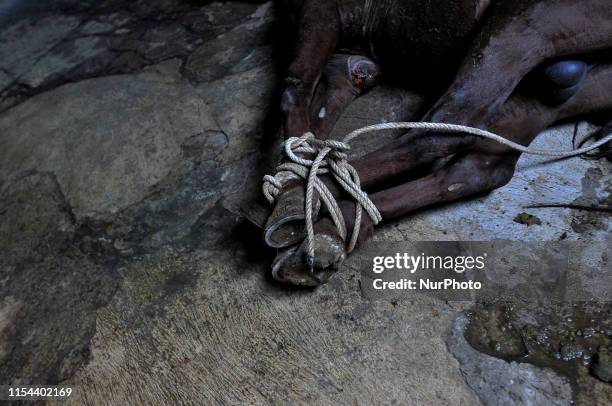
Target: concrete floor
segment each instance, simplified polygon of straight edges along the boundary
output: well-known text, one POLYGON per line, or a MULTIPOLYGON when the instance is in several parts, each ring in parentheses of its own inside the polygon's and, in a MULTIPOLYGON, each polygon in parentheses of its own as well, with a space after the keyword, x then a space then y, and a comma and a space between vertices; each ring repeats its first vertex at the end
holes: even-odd
MULTIPOLYGON (((260 179, 278 153, 278 142, 270 131, 279 77, 272 55, 273 4, 218 2, 202 4, 170 1, 134 2, 127 8, 119 2, 53 2, 46 8, 20 13, 7 1, 0 3, 0 16, 13 22, 0 29, 0 253, 0 383, 69 383, 78 387, 74 404, 176 403, 419 404, 562 404, 581 399, 568 377, 527 363, 509 362, 475 351, 462 336, 468 304, 418 295, 396 303, 363 298, 354 265, 359 259, 359 252, 329 284, 314 291, 291 290, 271 282, 268 271, 272 253, 260 247, 260 234, 243 216, 261 205, 260 179)), ((524 205, 549 202, 610 203, 612 188, 610 163, 577 159, 540 165, 541 158, 523 157, 512 183, 483 197, 422 212, 379 228, 373 242, 445 240, 609 241, 612 221, 608 214, 561 209, 524 209, 524 205), (539 217, 541 224, 529 226, 513 221, 523 211, 539 217)), ((422 102, 418 94, 381 87, 353 104, 337 127, 338 134, 375 121, 413 119, 422 102)), ((557 149, 571 149, 572 124, 545 132, 535 143, 557 149)), ((612 397, 610 385, 588 376, 582 384, 601 402, 612 397)), ((357 151, 375 147, 387 138, 379 136, 363 140, 357 151)), ((611 275, 609 267, 594 275, 593 292, 611 275)))

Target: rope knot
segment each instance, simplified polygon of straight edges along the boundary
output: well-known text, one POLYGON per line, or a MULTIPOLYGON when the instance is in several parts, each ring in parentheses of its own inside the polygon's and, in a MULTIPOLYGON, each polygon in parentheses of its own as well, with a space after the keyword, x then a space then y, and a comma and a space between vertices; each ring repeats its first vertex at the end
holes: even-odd
POLYGON ((309 263, 314 263, 314 244, 313 205, 322 202, 327 209, 342 239, 346 241, 347 233, 345 221, 340 208, 335 198, 326 185, 320 180, 319 176, 327 173, 331 173, 336 182, 350 195, 356 200, 356 206, 355 221, 348 247, 348 252, 352 251, 356 244, 361 224, 362 210, 366 211, 374 223, 378 224, 382 219, 378 210, 361 188, 359 176, 356 171, 348 162, 349 140, 324 140, 316 139, 313 133, 309 132, 299 137, 290 137, 283 144, 285 159, 277 168, 275 176, 268 175, 264 177, 263 192, 269 202, 273 203, 287 181, 294 179, 306 180, 305 208, 305 221, 307 233, 309 263))

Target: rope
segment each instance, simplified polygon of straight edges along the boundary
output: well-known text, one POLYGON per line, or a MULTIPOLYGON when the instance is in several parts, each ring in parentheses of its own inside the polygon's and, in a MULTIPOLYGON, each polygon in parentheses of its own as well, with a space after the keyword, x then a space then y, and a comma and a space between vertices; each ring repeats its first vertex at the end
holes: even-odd
POLYGON ((284 142, 285 155, 290 161, 279 165, 274 176, 266 175, 263 180, 263 192, 268 202, 273 203, 287 181, 294 179, 306 179, 305 219, 308 247, 307 260, 312 272, 315 258, 313 213, 314 191, 318 193, 319 199, 323 201, 342 239, 346 242, 347 232, 346 225, 341 211, 336 200, 325 184, 319 179, 320 175, 331 173, 340 186, 357 201, 354 226, 347 249, 348 254, 353 251, 357 242, 363 210, 369 215, 375 226, 382 220, 381 214, 365 192, 361 189, 359 177, 356 170, 347 161, 350 142, 361 135, 369 132, 393 129, 415 129, 434 130, 451 133, 469 134, 492 140, 522 153, 560 158, 572 157, 584 154, 612 141, 612 133, 589 146, 569 151, 553 151, 527 147, 485 130, 461 125, 425 122, 393 122, 371 125, 352 131, 342 141, 317 139, 309 132, 300 137, 291 137, 284 142), (304 156, 314 156, 314 159, 308 159, 304 156))
POLYGON ((286 140, 284 144, 285 154, 290 161, 280 165, 275 176, 266 175, 264 179, 263 192, 269 202, 273 203, 276 197, 280 193, 285 182, 292 179, 302 179, 307 180, 305 203, 305 219, 308 243, 308 264, 313 270, 315 252, 313 214, 314 192, 316 191, 329 212, 332 219, 342 239, 346 242, 347 230, 341 210, 334 196, 325 184, 319 179, 319 175, 331 173, 338 184, 357 201, 355 220, 349 243, 347 248, 349 253, 353 251, 358 238, 363 213, 364 209, 376 225, 383 219, 378 210, 365 192, 361 189, 360 180, 356 170, 348 162, 346 153, 350 148, 347 142, 332 140, 317 140, 312 133, 307 133, 301 137, 293 137, 286 140), (314 159, 307 159, 303 155, 314 155, 314 159))

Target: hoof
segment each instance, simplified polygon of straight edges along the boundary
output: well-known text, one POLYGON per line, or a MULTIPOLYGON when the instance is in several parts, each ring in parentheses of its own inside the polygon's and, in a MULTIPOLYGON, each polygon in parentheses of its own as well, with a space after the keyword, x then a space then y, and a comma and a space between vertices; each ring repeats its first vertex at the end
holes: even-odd
POLYGON ((568 60, 554 63, 548 66, 544 70, 544 75, 547 82, 546 86, 549 90, 550 97, 553 102, 561 103, 566 101, 576 94, 580 87, 587 73, 587 64, 581 61, 568 60))
POLYGON ((311 269, 308 263, 307 258, 308 245, 305 239, 300 246, 287 249, 277 255, 272 266, 272 274, 275 279, 281 282, 298 286, 311 287, 315 287, 326 283, 337 270, 346 257, 346 253, 343 240, 334 232, 324 232, 320 229, 315 236, 315 250, 316 254, 313 269, 311 269))
MULTIPOLYGON (((296 185, 284 191, 278 196, 276 205, 264 228, 264 240, 267 245, 273 248, 286 248, 297 244, 303 240, 305 236, 305 226, 304 189, 302 185, 296 185)), ((313 216, 316 217, 320 206, 316 204, 313 208, 313 216)))

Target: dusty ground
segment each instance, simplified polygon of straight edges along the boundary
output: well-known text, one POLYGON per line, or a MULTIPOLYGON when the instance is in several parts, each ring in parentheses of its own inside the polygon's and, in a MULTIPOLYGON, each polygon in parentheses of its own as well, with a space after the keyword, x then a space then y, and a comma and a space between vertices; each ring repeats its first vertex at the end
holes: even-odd
MULTIPOLYGON (((314 291, 290 290, 269 281, 268 269, 273 253, 261 247, 259 232, 242 216, 258 201, 260 180, 279 150, 272 130, 279 75, 273 58, 275 29, 272 3, 232 2, 107 2, 59 1, 42 6, 34 2, 3 0, 0 9, 0 383, 69 383, 78 387, 75 403, 180 402, 186 403, 457 404, 568 404, 572 398, 580 403, 610 402, 612 388, 602 380, 612 360, 602 349, 598 361, 566 373, 543 362, 528 363, 497 353, 495 344, 513 342, 514 333, 486 321, 498 316, 498 309, 471 309, 481 324, 473 324, 470 343, 463 337, 471 305, 417 295, 398 302, 368 300, 361 293, 355 255, 331 283, 314 291)), ((606 162, 577 159, 543 165, 539 159, 524 158, 512 183, 484 197, 420 213, 379 229, 374 242, 433 240, 527 240, 610 241, 610 215, 562 209, 528 210, 522 206, 536 202, 610 203, 612 188, 611 166, 606 162), (522 212, 538 217, 540 225, 514 221, 522 212)), ((356 102, 338 124, 338 134, 371 122, 414 118, 422 103, 418 94, 382 87, 356 102)), ((525 306, 520 314, 504 316, 565 337, 585 327, 540 316, 536 309, 525 306)), ((601 257, 584 276, 585 294, 601 295, 598 289, 611 285, 609 259, 601 257)), ((571 148, 572 125, 550 131, 536 142, 556 148, 571 148)), ((609 347, 609 311, 593 325, 609 347)), ((384 141, 380 137, 363 141, 360 151, 384 141)), ((560 346, 575 343, 561 338, 560 346)))

